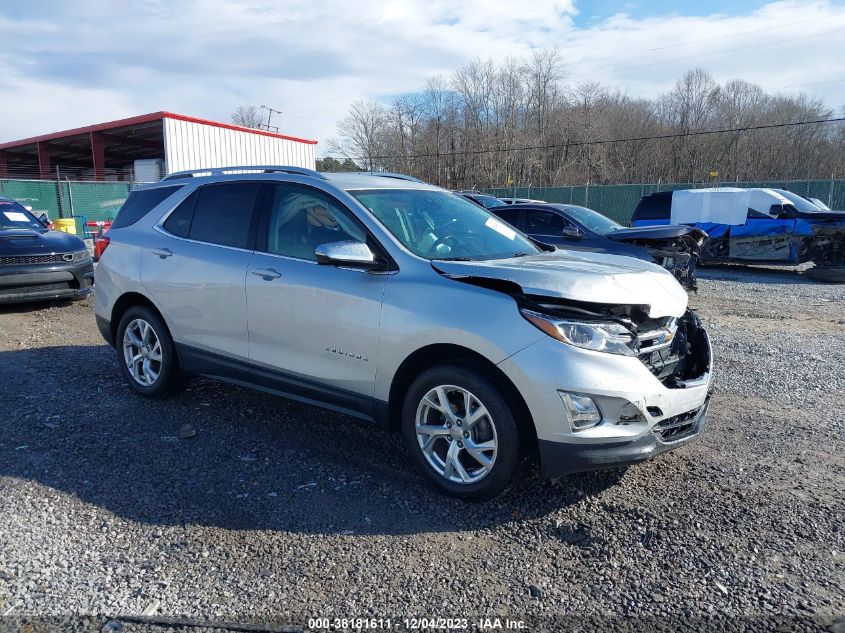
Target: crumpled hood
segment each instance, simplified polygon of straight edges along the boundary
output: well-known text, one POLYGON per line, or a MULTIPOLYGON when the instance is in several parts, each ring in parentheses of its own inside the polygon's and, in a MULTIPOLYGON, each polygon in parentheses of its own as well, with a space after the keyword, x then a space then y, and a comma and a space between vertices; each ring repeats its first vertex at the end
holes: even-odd
POLYGON ((559 251, 552 253, 489 261, 432 261, 432 266, 442 274, 450 278, 477 277, 507 281, 519 285, 524 293, 562 298, 579 301, 618 305, 648 305, 648 315, 653 318, 668 316, 681 317, 687 309, 688 295, 671 274, 660 266, 634 258, 581 251, 559 251))
POLYGON ((606 237, 612 240, 621 241, 647 239, 668 240, 691 233, 699 229, 684 225, 657 225, 653 226, 647 226, 618 229, 607 234, 606 237))

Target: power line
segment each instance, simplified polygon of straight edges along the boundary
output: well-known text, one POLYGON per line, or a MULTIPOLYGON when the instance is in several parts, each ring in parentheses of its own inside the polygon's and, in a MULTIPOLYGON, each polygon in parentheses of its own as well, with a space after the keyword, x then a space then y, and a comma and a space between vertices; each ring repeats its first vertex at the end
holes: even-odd
POLYGON ((326 156, 319 159, 344 160, 348 158, 354 160, 387 160, 391 159, 400 160, 483 154, 555 149, 633 142, 655 140, 690 137, 737 132, 741 132, 792 127, 815 124, 822 124, 845 121, 845 115, 837 114, 832 118, 803 121, 768 124, 711 130, 696 130, 688 132, 672 133, 650 136, 632 137, 617 139, 606 139, 542 145, 527 146, 515 148, 504 148, 461 150, 450 152, 430 153, 406 155, 344 156, 340 157, 326 156))

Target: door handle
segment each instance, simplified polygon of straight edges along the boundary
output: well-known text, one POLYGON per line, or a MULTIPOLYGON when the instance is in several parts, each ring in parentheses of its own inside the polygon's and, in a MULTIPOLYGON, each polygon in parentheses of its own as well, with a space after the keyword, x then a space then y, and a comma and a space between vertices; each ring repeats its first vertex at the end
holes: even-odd
POLYGON ((272 268, 262 268, 260 269, 256 269, 252 271, 252 274, 260 276, 267 281, 280 278, 282 274, 272 268))
POLYGON ((162 259, 165 259, 173 255, 173 252, 168 248, 163 248, 161 249, 152 249, 152 253, 158 256, 162 259))

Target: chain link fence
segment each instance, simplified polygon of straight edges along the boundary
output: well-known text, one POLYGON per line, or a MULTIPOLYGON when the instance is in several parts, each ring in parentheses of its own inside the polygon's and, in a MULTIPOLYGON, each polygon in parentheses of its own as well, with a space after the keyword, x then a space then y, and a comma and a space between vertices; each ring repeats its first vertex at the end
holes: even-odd
POLYGON ((84 236, 90 232, 90 227, 86 227, 86 222, 103 221, 113 219, 121 206, 128 196, 131 186, 129 182, 94 182, 0 179, 0 196, 10 198, 31 209, 36 216, 46 214, 51 221, 62 218, 75 218, 77 235, 84 236))
MULTIPOLYGON (((85 222, 112 220, 128 195, 132 185, 127 182, 59 181, 7 179, 0 179, 0 196, 8 197, 30 208, 37 217, 44 212, 50 219, 73 218, 77 219, 77 235, 85 234, 85 222)), ((532 188, 528 187, 493 188, 485 191, 500 197, 514 197, 581 205, 594 209, 622 224, 627 225, 637 204, 642 196, 657 192, 717 185, 696 183, 658 183, 653 184, 595 185, 532 188)), ((845 180, 802 180, 720 183, 721 186, 744 187, 768 187, 785 189, 801 195, 820 199, 833 209, 845 209, 845 180)))
POLYGON ((514 187, 488 189, 484 191, 499 197, 527 198, 552 202, 581 205, 598 211, 623 225, 627 225, 640 199, 644 196, 655 192, 718 186, 747 188, 756 187, 764 187, 784 189, 803 196, 817 198, 833 209, 845 209, 845 180, 829 179, 831 180, 799 180, 721 183, 674 183, 570 186, 562 187, 514 187))

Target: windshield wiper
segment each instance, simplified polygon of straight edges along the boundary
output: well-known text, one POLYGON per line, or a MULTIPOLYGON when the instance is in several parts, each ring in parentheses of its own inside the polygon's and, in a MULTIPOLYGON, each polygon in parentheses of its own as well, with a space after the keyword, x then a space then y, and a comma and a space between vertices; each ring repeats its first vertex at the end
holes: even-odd
POLYGON ((516 252, 510 256, 510 258, 514 258, 525 257, 531 255, 531 253, 523 252, 516 252))
POLYGON ((454 257, 444 257, 438 258, 434 261, 473 261, 476 259, 471 257, 465 256, 458 256, 454 257))

